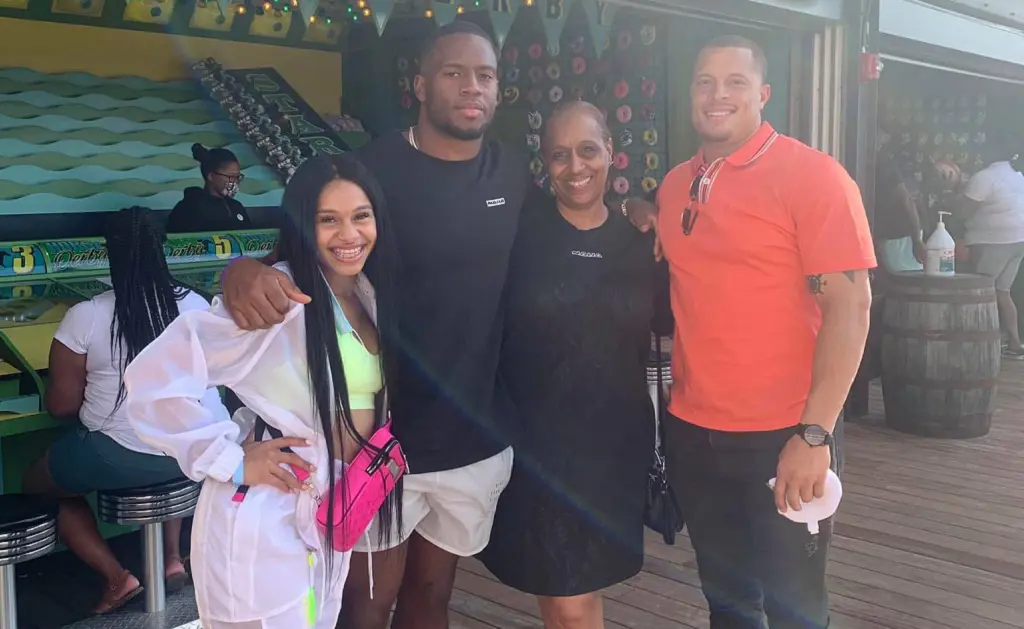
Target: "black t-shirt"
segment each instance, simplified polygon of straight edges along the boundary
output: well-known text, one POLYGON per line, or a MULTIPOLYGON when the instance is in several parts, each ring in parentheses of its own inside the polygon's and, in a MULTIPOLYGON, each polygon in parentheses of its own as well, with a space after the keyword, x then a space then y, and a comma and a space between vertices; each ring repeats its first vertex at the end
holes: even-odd
POLYGON ((183 199, 174 207, 167 221, 166 231, 170 233, 211 232, 250 229, 252 224, 245 207, 235 199, 223 197, 215 197, 199 187, 188 187, 184 192, 183 199))
POLYGON ((383 189, 402 265, 396 281, 399 361, 391 401, 393 429, 407 456, 412 474, 453 469, 481 461, 508 447, 516 435, 507 408, 507 396, 496 375, 504 322, 503 293, 511 250, 523 201, 530 182, 524 158, 509 154, 498 142, 486 143, 475 159, 458 163, 436 159, 412 147, 400 132, 391 133, 361 148, 355 154, 373 172, 383 189))
POLYGON ((500 368, 524 431, 516 461, 535 464, 581 493, 600 487, 599 493, 611 490, 616 475, 630 469, 641 486, 650 462, 653 436, 650 401, 645 373, 650 350, 656 288, 656 264, 653 254, 653 234, 641 234, 620 214, 611 210, 605 223, 588 231, 576 228, 559 213, 554 200, 534 196, 524 211, 512 256, 506 294, 508 318, 500 368), (618 465, 609 466, 609 457, 618 458, 618 465))

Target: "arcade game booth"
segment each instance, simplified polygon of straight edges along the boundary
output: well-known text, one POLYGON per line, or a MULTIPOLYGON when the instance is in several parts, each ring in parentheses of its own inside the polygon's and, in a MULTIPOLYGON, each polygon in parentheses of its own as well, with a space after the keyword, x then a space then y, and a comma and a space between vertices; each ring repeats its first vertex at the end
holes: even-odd
MULTIPOLYGON (((227 262, 240 256, 262 257, 276 246, 276 214, 286 178, 305 158, 348 151, 382 133, 411 125, 418 111, 411 88, 423 39, 436 26, 455 19, 475 20, 492 34, 500 49, 501 102, 491 134, 523 152, 540 187, 546 185, 539 145, 542 123, 562 100, 584 98, 606 111, 616 145, 608 204, 616 206, 622 197, 653 196, 669 168, 690 156, 697 143, 689 124, 689 60, 670 67, 669 58, 692 60, 702 45, 717 35, 739 32, 761 43, 769 57, 776 96, 765 115, 778 130, 804 139, 816 124, 808 104, 816 73, 803 54, 828 24, 780 9, 777 16, 716 16, 716 3, 692 0, 680 3, 702 7, 666 13, 642 2, 618 5, 592 0, 402 0, 0 0, 0 494, 20 491, 22 473, 69 424, 50 417, 43 408, 50 342, 68 308, 109 288, 101 229, 103 214, 137 204, 166 215, 190 185, 200 185, 199 167, 191 156, 192 144, 231 149, 242 168, 237 197, 252 221, 242 230, 169 234, 164 250, 174 279, 209 299, 219 293, 219 274, 227 262)), ((169 626, 196 619, 188 588, 162 619, 149 618, 137 604, 112 616, 83 621, 96 597, 77 577, 46 581, 52 555, 20 566, 17 593, 22 625, 34 627, 169 626)), ((102 524, 102 532, 117 543, 135 528, 102 524)), ((137 542, 114 549, 139 555, 137 542)))
MULTIPOLYGON (((110 288, 102 230, 107 213, 131 206, 150 207, 162 221, 187 192, 205 185, 191 147, 226 148, 238 158, 237 201, 245 211, 244 230, 225 228, 214 232, 169 234, 164 249, 174 279, 209 300, 219 292, 220 271, 233 257, 266 255, 276 247, 276 215, 288 172, 313 154, 346 152, 370 139, 357 122, 341 114, 340 6, 325 0, 303 18, 297 0, 282 2, 192 2, 89 0, 0 0, 0 496, 20 492, 24 470, 60 435, 76 426, 45 413, 49 346, 67 309, 110 288)), ((11 530, 0 536, 0 627, 62 627, 86 617, 95 605, 99 590, 71 556, 52 546, 52 525, 49 546, 28 544, 39 558, 12 567, 11 530)), ((138 525, 100 523, 101 530, 135 574, 142 575, 138 525)), ((149 610, 163 607, 162 592, 144 605, 149 610)), ((185 619, 194 621, 194 601, 187 601, 185 619)), ((134 626, 128 618, 107 618, 121 626, 134 626)), ((142 613, 142 596, 133 612, 142 613)))

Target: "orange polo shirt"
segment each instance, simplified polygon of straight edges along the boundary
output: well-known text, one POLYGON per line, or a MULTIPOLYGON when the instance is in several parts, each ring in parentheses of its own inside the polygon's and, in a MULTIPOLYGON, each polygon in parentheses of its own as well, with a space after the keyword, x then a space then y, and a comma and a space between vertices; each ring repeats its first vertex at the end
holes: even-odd
POLYGON ((674 416, 707 429, 738 432, 778 430, 798 424, 809 392, 815 343, 821 320, 820 307, 808 287, 806 276, 875 268, 876 262, 869 228, 859 189, 838 161, 774 131, 766 122, 748 143, 728 157, 709 164, 691 211, 698 210, 689 235, 685 235, 681 225, 683 210, 690 204, 691 184, 704 160, 701 154, 671 170, 659 191, 659 236, 670 267, 672 307, 676 323, 672 361, 673 383, 670 410, 674 416))

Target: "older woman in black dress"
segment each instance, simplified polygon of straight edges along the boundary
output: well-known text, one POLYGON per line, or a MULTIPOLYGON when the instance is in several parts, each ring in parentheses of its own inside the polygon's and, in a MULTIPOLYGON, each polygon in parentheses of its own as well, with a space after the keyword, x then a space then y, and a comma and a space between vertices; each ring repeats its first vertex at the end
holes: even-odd
POLYGON ((618 212, 609 210, 604 200, 612 151, 611 135, 598 108, 577 100, 561 106, 548 121, 541 146, 556 199, 541 194, 524 208, 506 286, 508 305, 501 373, 524 429, 511 482, 501 496, 490 542, 481 559, 504 584, 538 596, 545 626, 550 629, 596 629, 604 626, 600 590, 638 574, 643 562, 643 514, 645 485, 653 449, 653 410, 647 390, 645 369, 650 347, 655 265, 651 237, 640 233, 618 212))

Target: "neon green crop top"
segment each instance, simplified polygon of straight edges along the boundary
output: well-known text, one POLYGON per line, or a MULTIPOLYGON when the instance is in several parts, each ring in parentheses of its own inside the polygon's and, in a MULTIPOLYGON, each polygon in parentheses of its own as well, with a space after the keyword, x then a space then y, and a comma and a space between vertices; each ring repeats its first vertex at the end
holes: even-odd
POLYGON ((368 351, 356 334, 337 298, 331 293, 333 305, 338 344, 343 363, 350 407, 353 410, 375 410, 375 396, 383 387, 383 381, 380 358, 368 351))
POLYGON ((350 408, 354 410, 373 410, 375 406, 375 395, 383 388, 383 382, 379 357, 369 352, 356 336, 354 332, 338 333, 339 348, 342 358, 348 392, 350 408))

